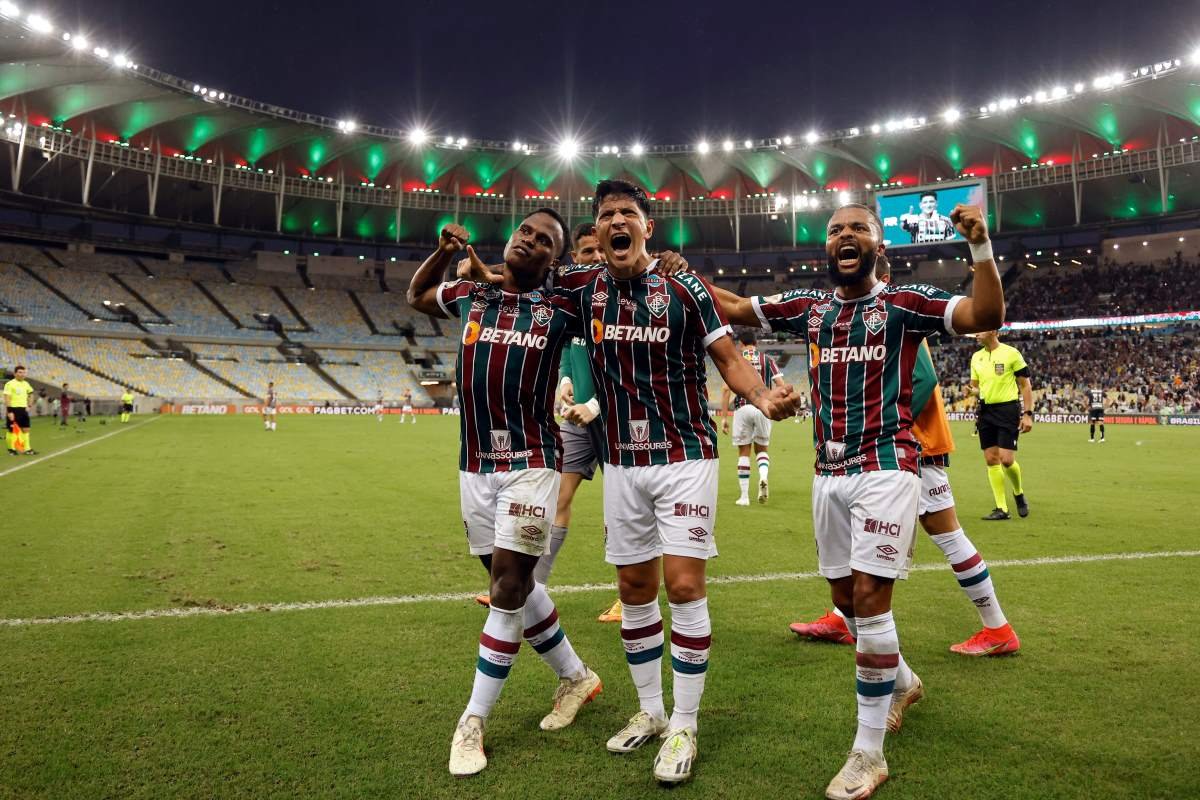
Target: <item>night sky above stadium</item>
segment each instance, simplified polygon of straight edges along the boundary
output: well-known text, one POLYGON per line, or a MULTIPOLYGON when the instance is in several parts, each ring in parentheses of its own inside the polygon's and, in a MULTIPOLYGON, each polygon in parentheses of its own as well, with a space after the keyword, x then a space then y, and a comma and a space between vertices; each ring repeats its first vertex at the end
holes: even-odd
POLYGON ((381 125, 405 127, 417 121, 442 134, 553 142, 569 129, 585 142, 680 144, 709 139, 777 136, 865 124, 896 116, 937 113, 950 105, 969 107, 995 98, 1190 53, 1200 44, 1200 18, 1194 3, 1093 0, 927 3, 632 3, 358 0, 348 3, 307 0, 192 0, 107 0, 103 3, 51 1, 41 5, 62 24, 124 45, 134 60, 204 84, 296 109, 381 125))

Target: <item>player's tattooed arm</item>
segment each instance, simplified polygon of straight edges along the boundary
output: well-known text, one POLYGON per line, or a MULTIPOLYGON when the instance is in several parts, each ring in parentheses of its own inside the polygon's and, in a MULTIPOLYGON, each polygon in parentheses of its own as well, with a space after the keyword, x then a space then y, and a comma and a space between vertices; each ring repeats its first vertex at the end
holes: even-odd
POLYGON ((950 218, 957 230, 970 245, 974 262, 971 295, 958 303, 954 310, 952 325, 958 335, 999 329, 1003 325, 1005 313, 1005 303, 1002 283, 991 250, 986 219, 980 207, 960 204, 951 212, 950 218))
POLYGON ((473 249, 466 246, 470 236, 466 229, 459 225, 449 224, 442 229, 439 239, 439 246, 420 266, 414 274, 406 295, 407 302, 415 309, 430 316, 441 317, 446 316, 437 300, 437 293, 444 279, 446 270, 454 254, 466 248, 469 255, 473 255, 473 249))
POLYGON ((714 295, 731 324, 753 327, 757 329, 762 327, 762 323, 758 318, 750 299, 735 294, 712 283, 710 287, 714 295))
POLYGON ((756 370, 735 349, 729 336, 724 336, 709 345, 708 352, 728 387, 760 410, 772 420, 779 420, 795 415, 800 397, 789 384, 782 384, 768 391, 756 370))

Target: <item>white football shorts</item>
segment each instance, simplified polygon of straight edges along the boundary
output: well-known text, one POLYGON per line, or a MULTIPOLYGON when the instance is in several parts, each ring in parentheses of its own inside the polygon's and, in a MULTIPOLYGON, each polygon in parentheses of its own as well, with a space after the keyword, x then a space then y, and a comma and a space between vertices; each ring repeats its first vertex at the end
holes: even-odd
POLYGON ((772 421, 765 416, 759 409, 751 405, 744 405, 735 410, 733 417, 732 434, 732 443, 736 446, 742 446, 753 444, 765 446, 769 445, 772 426, 772 421))
POLYGON ((550 526, 556 514, 560 475, 555 469, 533 468, 522 470, 487 473, 460 472, 460 499, 462 516, 470 551, 474 555, 491 554, 496 547, 538 557, 549 552, 550 526))
POLYGON ((921 479, 913 473, 891 470, 866 472, 847 476, 815 476, 812 491, 813 522, 820 574, 829 579, 848 577, 853 570, 887 578, 906 578, 913 548, 921 479))
POLYGON ((714 535, 718 482, 718 460, 702 459, 660 465, 640 466, 622 466, 609 464, 605 466, 603 491, 606 561, 617 566, 641 563, 663 555, 671 555, 707 559, 718 555, 714 535))
POLYGON ((954 507, 955 503, 946 468, 938 466, 921 465, 921 490, 917 513, 922 516, 954 507))

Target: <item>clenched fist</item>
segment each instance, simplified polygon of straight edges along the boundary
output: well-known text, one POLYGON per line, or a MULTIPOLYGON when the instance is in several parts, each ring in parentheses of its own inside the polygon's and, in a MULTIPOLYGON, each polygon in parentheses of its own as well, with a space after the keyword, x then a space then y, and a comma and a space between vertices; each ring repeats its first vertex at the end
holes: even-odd
POLYGON ((778 421, 796 414, 800 401, 800 396, 791 384, 781 384, 755 398, 754 405, 771 420, 778 421))
POLYGON ((455 224, 448 224, 442 230, 439 239, 439 248, 446 253, 453 253, 462 250, 466 245, 469 240, 469 232, 462 226, 455 224))
POLYGON ((982 244, 988 241, 988 234, 986 218, 979 207, 965 204, 958 204, 949 216, 961 236, 972 244, 982 244))

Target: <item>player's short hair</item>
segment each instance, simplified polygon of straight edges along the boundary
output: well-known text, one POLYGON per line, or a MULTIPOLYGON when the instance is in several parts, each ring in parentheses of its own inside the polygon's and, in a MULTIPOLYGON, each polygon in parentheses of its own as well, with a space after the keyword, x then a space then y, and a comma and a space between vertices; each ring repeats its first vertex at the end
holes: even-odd
POLYGON ((926 197, 932 197, 936 203, 937 197, 936 191, 928 190, 921 193, 919 197, 919 201, 922 200, 926 197))
POLYGON ((834 210, 834 214, 844 209, 851 208, 863 210, 867 212, 871 220, 876 226, 882 239, 884 228, 883 223, 876 210, 866 205, 859 203, 847 203, 838 207, 834 210))
POLYGON ((27 368, 23 365, 16 365, 14 368, 14 373, 21 370, 25 370, 27 368))
POLYGON ((651 215, 651 208, 648 196, 641 187, 627 181, 616 179, 606 179, 600 181, 596 187, 592 207, 592 214, 594 219, 598 214, 600 206, 605 199, 612 196, 626 196, 631 198, 648 219, 651 215))
POLYGON ((757 337, 756 333, 753 329, 747 328, 739 331, 738 338, 739 342, 743 345, 753 345, 757 343, 757 337))
POLYGON ((572 247, 578 247, 579 241, 583 238, 589 236, 595 236, 595 225, 591 222, 585 222, 576 226, 572 235, 571 240, 572 247))
POLYGON ((553 218, 560 228, 562 235, 562 246, 559 252, 556 257, 562 259, 567 253, 569 249, 568 235, 569 227, 560 214, 554 209, 547 207, 541 207, 526 215, 523 219, 527 219, 537 214, 544 214, 553 218))

